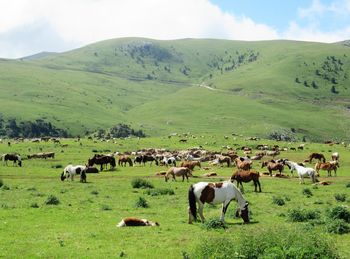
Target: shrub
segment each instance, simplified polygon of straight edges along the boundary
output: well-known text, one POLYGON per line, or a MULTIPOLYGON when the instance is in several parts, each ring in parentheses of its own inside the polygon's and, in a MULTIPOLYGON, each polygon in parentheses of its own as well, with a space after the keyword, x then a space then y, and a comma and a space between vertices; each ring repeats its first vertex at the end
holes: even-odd
POLYGON ((3 184, 1 188, 3 190, 10 190, 10 187, 4 184, 3 184))
POLYGON ((346 200, 346 194, 342 193, 343 194, 337 194, 339 193, 335 194, 334 195, 335 199, 340 202, 345 202, 346 200))
POLYGON ((306 231, 299 228, 294 229, 280 228, 278 229, 260 230, 257 232, 247 232, 247 234, 242 234, 234 238, 226 236, 222 237, 209 237, 203 238, 201 242, 195 247, 194 252, 191 258, 257 258, 340 258, 333 243, 324 235, 311 231, 313 230, 306 231))
POLYGON ((53 195, 51 195, 46 199, 45 204, 48 205, 58 205, 60 202, 58 198, 53 195))
POLYGON ((33 203, 29 206, 32 208, 39 208, 39 205, 38 204, 34 202, 35 203, 33 203))
POLYGON ((91 190, 91 194, 96 195, 98 195, 99 192, 97 190, 93 190, 92 192, 91 190))
POLYGON ((133 188, 154 188, 154 186, 148 181, 144 179, 140 178, 136 178, 132 180, 131 184, 133 188))
POLYGON ((337 234, 343 234, 348 233, 350 232, 350 228, 349 224, 347 224, 344 220, 340 219, 330 219, 326 224, 326 228, 327 232, 337 234))
POLYGON ((331 219, 341 219, 345 221, 346 222, 350 223, 350 213, 348 209, 347 211, 347 207, 343 206, 336 206, 328 211, 328 217, 331 219))
POLYGON ((317 210, 312 210, 296 209, 292 209, 288 211, 288 219, 293 222, 304 222, 310 220, 319 219, 320 217, 320 212, 317 210))
POLYGON ((273 203, 279 206, 281 206, 285 205, 285 202, 283 198, 279 197, 277 197, 273 196, 273 203))
POLYGON ((346 188, 350 188, 350 182, 346 184, 346 188))
POLYGON ((28 191, 36 191, 38 190, 34 187, 31 187, 26 190, 28 191))
POLYGON ((222 222, 220 219, 216 218, 212 218, 206 221, 202 224, 203 227, 208 230, 217 229, 226 229, 227 227, 226 223, 222 222))
POLYGON ((138 197, 140 198, 136 201, 135 206, 136 207, 148 208, 149 206, 147 200, 142 197, 138 197))
POLYGON ((101 206, 101 210, 103 210, 108 211, 106 210, 111 210, 113 209, 109 206, 105 204, 102 204, 101 206))
POLYGON ((305 188, 302 190, 302 194, 308 197, 314 196, 313 195, 310 189, 309 188, 305 188))
POLYGON ((173 195, 175 194, 174 190, 167 188, 158 188, 154 189, 147 189, 144 193, 148 195, 154 196, 163 195, 173 195))

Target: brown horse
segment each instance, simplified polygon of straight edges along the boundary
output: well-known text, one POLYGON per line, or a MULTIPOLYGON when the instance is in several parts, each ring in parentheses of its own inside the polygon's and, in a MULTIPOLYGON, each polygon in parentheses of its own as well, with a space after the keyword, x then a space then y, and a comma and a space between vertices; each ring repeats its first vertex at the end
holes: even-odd
POLYGON ((22 160, 20 156, 16 154, 3 154, 2 157, 3 164, 6 164, 7 166, 7 162, 8 160, 13 161, 13 165, 15 165, 17 162, 19 167, 23 166, 22 165, 22 160))
POLYGON ((127 155, 123 155, 119 157, 118 161, 118 165, 121 166, 125 166, 126 168, 126 163, 130 164, 128 165, 132 167, 133 165, 132 159, 127 155))
POLYGON ((167 172, 165 175, 165 181, 167 182, 169 178, 169 176, 173 176, 172 177, 175 182, 176 180, 175 176, 182 176, 182 181, 184 181, 185 176, 188 182, 188 176, 192 176, 191 170, 189 168, 185 167, 171 167, 167 172))
POLYGON ((227 165, 227 167, 230 167, 231 165, 231 158, 228 156, 220 156, 218 159, 218 161, 220 165, 224 163, 228 164, 227 165))
POLYGON ((107 166, 107 164, 110 164, 110 167, 111 169, 115 167, 116 166, 116 162, 114 157, 109 155, 100 155, 96 154, 90 159, 88 159, 88 166, 92 166, 95 164, 99 164, 100 166, 100 171, 103 171, 103 167, 104 165, 107 166))
POLYGON ((246 170, 250 170, 251 168, 252 162, 247 160, 243 160, 242 162, 241 158, 236 158, 235 161, 237 168, 237 169, 246 170))
POLYGON ((317 159, 320 161, 318 162, 322 162, 325 163, 326 161, 326 160, 323 154, 319 153, 313 153, 309 155, 308 159, 310 163, 312 163, 312 159, 317 159))
POLYGON ((320 162, 316 163, 315 168, 317 176, 319 176, 319 170, 326 170, 328 172, 328 176, 331 176, 331 171, 333 170, 336 177, 337 167, 338 169, 339 165, 338 161, 329 161, 331 162, 322 163, 320 162))
POLYGON ((180 167, 186 167, 190 169, 192 171, 193 171, 195 166, 197 166, 201 168, 201 164, 200 161, 183 161, 182 163, 181 161, 180 167))
POLYGON ((259 178, 260 177, 259 172, 253 171, 249 171, 237 170, 231 177, 231 182, 237 181, 237 186, 238 188, 240 184, 242 187, 242 192, 243 190, 243 186, 242 182, 249 182, 253 180, 255 188, 255 192, 257 192, 257 185, 259 188, 259 192, 261 192, 261 187, 260 183, 259 178))
POLYGON ((272 176, 272 171, 277 171, 278 169, 280 175, 284 168, 284 165, 281 163, 276 162, 272 161, 264 161, 266 162, 262 162, 262 164, 261 168, 266 167, 267 167, 267 168, 269 172, 270 176, 272 176))

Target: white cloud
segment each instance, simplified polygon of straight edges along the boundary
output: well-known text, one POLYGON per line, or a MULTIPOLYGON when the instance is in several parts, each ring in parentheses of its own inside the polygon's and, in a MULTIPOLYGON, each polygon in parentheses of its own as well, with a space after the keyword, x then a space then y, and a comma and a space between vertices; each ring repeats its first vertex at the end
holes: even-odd
MULTIPOLYGON (((158 39, 199 38, 219 38, 243 40, 255 40, 278 39, 278 34, 276 30, 266 25, 257 23, 247 17, 237 17, 223 11, 208 0, 126 0, 37 0, 13 0, 11 1, 0 1, 0 45, 12 46, 11 39, 6 35, 11 35, 14 30, 24 27, 29 27, 34 24, 41 24, 57 34, 55 38, 60 39, 68 45, 74 44, 78 46, 110 38, 125 37, 146 37, 158 39)), ((0 55, 7 55, 3 50, 0 55)), ((48 49, 41 50, 52 50, 48 44, 48 49)), ((27 50, 23 55, 29 54, 27 50)))

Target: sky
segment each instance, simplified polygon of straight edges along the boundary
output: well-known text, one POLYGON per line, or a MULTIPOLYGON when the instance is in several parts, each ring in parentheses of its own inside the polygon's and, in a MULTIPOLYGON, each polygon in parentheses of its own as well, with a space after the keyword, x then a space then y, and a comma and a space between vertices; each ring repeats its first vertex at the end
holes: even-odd
POLYGON ((168 39, 193 38, 212 38, 249 41, 282 39, 324 42, 335 42, 350 39, 350 0, 0 0, 0 58, 18 58, 44 51, 57 52, 62 52, 107 39, 123 37, 145 37, 163 40, 168 39))

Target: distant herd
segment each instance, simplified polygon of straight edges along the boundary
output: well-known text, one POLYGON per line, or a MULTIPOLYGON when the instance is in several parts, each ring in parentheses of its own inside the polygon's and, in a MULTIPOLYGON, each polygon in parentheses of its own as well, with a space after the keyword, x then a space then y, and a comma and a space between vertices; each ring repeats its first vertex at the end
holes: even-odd
MULTIPOLYGON (((196 166, 204 170, 208 170, 213 166, 225 166, 230 167, 235 164, 236 169, 229 180, 221 183, 215 183, 201 182, 191 185, 188 193, 189 207, 189 223, 198 218, 196 204, 198 204, 198 210, 201 220, 204 221, 203 210, 204 203, 216 204, 223 203, 221 219, 223 221, 228 206, 233 199, 237 201, 239 205, 239 210, 236 215, 240 215, 245 223, 249 222, 248 204, 238 188, 241 184, 241 190, 243 191, 243 182, 248 182, 253 181, 255 188, 255 192, 262 191, 260 180, 260 173, 252 169, 253 161, 260 160, 264 157, 272 157, 269 159, 261 162, 261 168, 265 167, 268 171, 267 175, 273 176, 273 171, 277 171, 275 177, 289 177, 283 174, 285 166, 289 168, 292 177, 295 170, 298 174, 301 183, 304 183, 304 177, 310 178, 313 183, 316 183, 321 169, 327 171, 327 176, 332 176, 332 170, 336 176, 340 158, 338 152, 333 152, 328 163, 323 153, 312 153, 302 162, 294 162, 286 158, 275 159, 275 157, 288 150, 277 145, 272 146, 264 145, 256 145, 257 150, 254 155, 251 147, 244 146, 235 150, 231 148, 224 152, 217 152, 206 150, 200 147, 182 150, 172 151, 164 149, 157 149, 153 148, 130 152, 106 154, 95 154, 90 158, 87 159, 86 165, 67 165, 61 174, 60 179, 63 181, 67 179, 73 181, 75 176, 78 175, 82 183, 87 183, 87 174, 92 173, 97 173, 100 171, 93 165, 98 165, 101 172, 105 169, 113 170, 116 166, 116 157, 118 157, 118 166, 122 167, 145 166, 147 162, 151 167, 153 163, 157 166, 161 166, 170 167, 166 171, 156 174, 163 176, 166 182, 170 179, 176 182, 176 177, 182 177, 182 182, 192 176, 196 166), (312 163, 313 160, 317 160, 314 168, 306 167, 304 163, 312 163), (201 167, 204 162, 208 162, 208 167, 201 167), (242 151, 243 156, 238 155, 238 151, 242 151), (237 183, 237 187, 233 184, 235 180, 237 183)), ((159 223, 149 221, 145 219, 129 218, 125 218, 117 225, 118 227, 129 226, 158 226, 159 223)), ((8 160, 13 161, 13 165, 22 166, 22 159, 20 155, 15 153, 2 154, 3 165, 7 165, 8 160)), ((39 159, 55 158, 55 152, 43 152, 41 153, 31 154, 27 155, 27 159, 39 159)), ((205 174, 212 177, 217 175, 215 172, 205 174)), ((303 144, 298 149, 303 149, 303 144)), ((296 150, 296 148, 290 148, 290 150, 296 150)))

